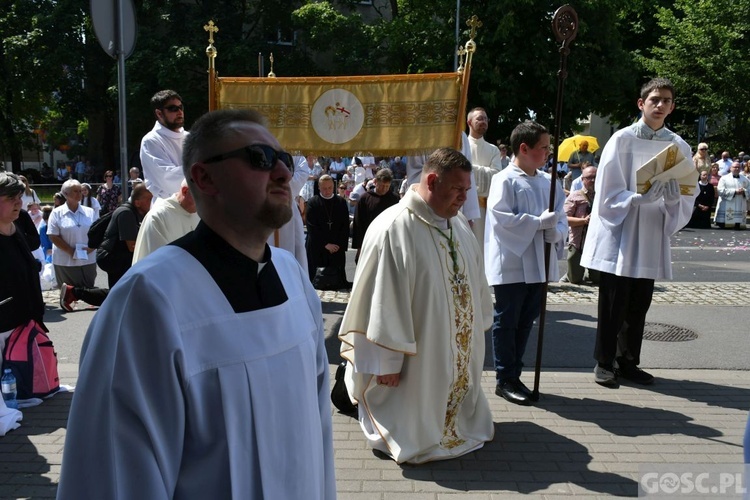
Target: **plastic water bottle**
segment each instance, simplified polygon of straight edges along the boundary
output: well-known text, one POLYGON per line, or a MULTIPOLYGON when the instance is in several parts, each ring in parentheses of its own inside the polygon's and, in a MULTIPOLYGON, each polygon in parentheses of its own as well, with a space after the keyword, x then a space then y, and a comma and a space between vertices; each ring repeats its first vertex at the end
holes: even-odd
POLYGON ((6 368, 0 381, 2 396, 7 407, 17 409, 18 405, 16 398, 17 396, 17 384, 16 379, 10 368, 6 368))

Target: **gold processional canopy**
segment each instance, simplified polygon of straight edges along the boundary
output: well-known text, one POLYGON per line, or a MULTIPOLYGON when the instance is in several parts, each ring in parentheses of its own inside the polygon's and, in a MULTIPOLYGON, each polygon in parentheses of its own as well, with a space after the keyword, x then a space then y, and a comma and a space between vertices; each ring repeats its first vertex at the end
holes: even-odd
POLYGON ((447 73, 365 76, 319 77, 276 77, 272 67, 268 77, 217 77, 214 63, 217 53, 212 36, 219 30, 211 20, 204 28, 209 34, 209 45, 206 51, 209 58, 209 110, 251 108, 263 114, 268 120, 270 130, 287 151, 297 154, 312 154, 322 156, 342 156, 367 153, 374 156, 389 156, 430 152, 436 148, 449 146, 460 149, 461 133, 465 127, 466 97, 473 54, 476 48, 474 40, 476 29, 482 25, 474 15, 467 23, 471 28, 470 40, 459 51, 462 60, 457 72, 447 73))

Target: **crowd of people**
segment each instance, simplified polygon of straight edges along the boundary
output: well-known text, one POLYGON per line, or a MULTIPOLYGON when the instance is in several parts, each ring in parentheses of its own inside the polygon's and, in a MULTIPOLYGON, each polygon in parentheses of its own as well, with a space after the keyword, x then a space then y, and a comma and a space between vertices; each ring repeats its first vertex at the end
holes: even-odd
POLYGON ((101 306, 88 330, 81 355, 78 385, 70 413, 58 498, 131 497, 158 491, 167 495, 267 498, 335 498, 329 383, 321 304, 314 287, 352 288, 338 335, 346 365, 341 379, 369 446, 402 464, 461 457, 494 439, 492 415, 481 385, 486 331, 491 333, 496 395, 513 404, 531 405, 536 397, 522 381, 524 352, 548 281, 558 279, 557 259, 568 258, 567 282, 579 283, 587 278, 599 284, 594 382, 615 389, 621 380, 650 385, 655 378, 639 367, 644 326, 656 279, 671 278, 669 237, 690 222, 703 223, 718 197, 715 222, 726 227, 744 227, 749 180, 730 157, 712 163, 700 145, 694 161, 701 178, 695 195, 683 193, 677 181, 654 181, 646 192, 637 192, 635 170, 670 143, 691 158, 690 146, 663 124, 674 108, 675 89, 668 80, 655 79, 643 86, 638 101, 641 119, 612 136, 598 159, 583 144, 568 163, 571 180, 566 190, 543 169, 550 154, 550 132, 541 124, 529 120, 515 126, 508 145, 484 141, 489 122, 484 108, 470 110, 461 150, 441 148, 427 156, 383 158, 355 154, 351 159, 291 156, 268 130, 264 117, 250 109, 207 112, 186 132, 183 99, 171 89, 158 92, 150 101, 156 122, 141 142, 142 177, 131 171, 131 192, 123 196, 109 174, 93 199, 90 187, 70 178, 62 184, 60 205, 45 214, 29 185, 13 174, 0 173, 0 241, 15 269, 12 283, 3 283, 3 296, 25 279, 27 283, 12 297, 28 301, 0 329, 43 314, 40 289, 27 278, 39 269, 30 251, 51 241, 51 259, 60 289, 60 305, 69 312, 77 299, 101 306), (111 216, 102 245, 90 247, 87 233, 98 217, 111 216), (357 251, 353 283, 345 276, 348 240, 357 251), (108 273, 109 289, 95 288, 97 263, 108 273), (278 472, 278 462, 295 471, 294 482, 278 472), (545 247, 558 257, 545 262, 545 247), (549 192, 560 189, 550 208, 549 192))

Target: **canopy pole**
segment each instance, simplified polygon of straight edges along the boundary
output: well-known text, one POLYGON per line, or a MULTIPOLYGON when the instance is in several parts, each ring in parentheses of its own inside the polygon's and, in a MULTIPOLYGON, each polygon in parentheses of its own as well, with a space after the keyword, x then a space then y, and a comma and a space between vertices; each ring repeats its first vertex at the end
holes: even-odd
POLYGON ((203 29, 209 33, 209 44, 205 51, 208 58, 208 108, 210 112, 217 108, 216 89, 216 82, 215 59, 218 53, 213 44, 214 40, 213 35, 219 30, 212 20, 209 20, 207 25, 204 25, 203 29))
POLYGON ((460 95, 457 113, 456 130, 456 136, 454 144, 454 148, 461 151, 462 138, 462 134, 466 126, 464 118, 466 111, 468 96, 468 88, 470 77, 473 55, 476 50, 476 44, 474 40, 477 28, 481 27, 482 23, 475 14, 466 23, 471 29, 470 34, 470 38, 466 43, 464 48, 460 49, 457 53, 458 56, 466 56, 465 64, 462 63, 457 70, 458 76, 458 83, 460 86, 460 95))
MULTIPOLYGON (((569 46, 576 37, 578 26, 578 17, 574 8, 566 4, 555 11, 552 23, 552 29, 557 39, 561 44, 559 49, 560 57, 560 64, 558 74, 558 82, 553 135, 554 139, 553 161, 551 172, 551 184, 549 202, 549 211, 554 213, 558 168, 557 151, 560 141, 564 83, 567 76, 567 58, 570 52, 569 46)), ((551 244, 545 242, 544 251, 546 276, 543 285, 542 301, 540 314, 534 384, 531 399, 537 402, 539 398, 539 390, 547 300, 549 272, 551 257, 551 244)))

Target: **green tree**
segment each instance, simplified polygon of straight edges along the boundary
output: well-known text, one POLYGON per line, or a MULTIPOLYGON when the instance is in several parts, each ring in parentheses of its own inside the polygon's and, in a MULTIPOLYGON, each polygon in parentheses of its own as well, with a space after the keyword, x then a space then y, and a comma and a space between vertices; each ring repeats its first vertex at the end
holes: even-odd
MULTIPOLYGON (((655 73, 670 78, 678 89, 677 105, 696 116, 707 115, 714 124, 711 134, 712 147, 728 148, 733 152, 750 145, 750 109, 747 105, 750 100, 750 88, 745 82, 750 70, 750 61, 747 56, 750 51, 750 38, 747 23, 750 12, 750 0, 676 0, 673 9, 661 8, 656 17, 663 30, 659 44, 653 49, 651 57, 643 58, 644 66, 655 73)), ((692 120, 685 120, 684 130, 677 130, 691 138, 695 138, 695 126, 692 120)))

